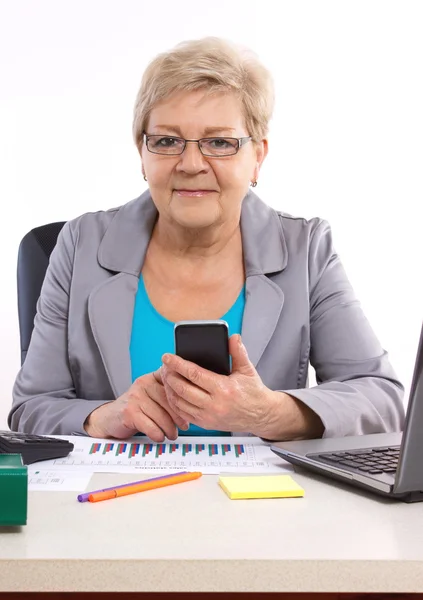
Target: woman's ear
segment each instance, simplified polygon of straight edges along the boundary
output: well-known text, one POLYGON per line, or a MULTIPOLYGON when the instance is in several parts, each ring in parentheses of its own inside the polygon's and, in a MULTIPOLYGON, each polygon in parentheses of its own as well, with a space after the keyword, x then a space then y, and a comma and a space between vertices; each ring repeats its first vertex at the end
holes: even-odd
POLYGON ((260 167, 261 169, 262 164, 268 153, 268 142, 267 137, 256 144, 256 162, 254 170, 254 176, 251 181, 257 181, 259 177, 260 167))
POLYGON ((268 153, 268 140, 269 139, 265 138, 258 143, 256 148, 258 168, 260 169, 261 166, 268 153))

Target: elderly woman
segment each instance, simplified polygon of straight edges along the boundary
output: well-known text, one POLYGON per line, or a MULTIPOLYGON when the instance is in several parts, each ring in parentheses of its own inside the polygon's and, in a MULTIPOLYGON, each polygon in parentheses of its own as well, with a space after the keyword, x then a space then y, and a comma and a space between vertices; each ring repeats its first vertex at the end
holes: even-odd
POLYGON ((400 430, 403 420, 402 387, 364 315, 334 249, 329 224, 318 218, 307 220, 273 210, 248 189, 255 186, 268 151, 267 132, 273 106, 273 89, 270 75, 254 55, 213 37, 184 43, 154 59, 145 72, 136 101, 133 130, 149 191, 119 208, 82 215, 64 226, 52 255, 41 294, 29 352, 16 380, 9 422, 11 429, 42 434, 83 434, 124 439, 141 431, 157 442, 183 434, 225 434, 247 432, 273 441, 400 430), (173 354, 173 327, 178 320, 215 319, 222 318, 229 323, 232 373, 228 376, 214 374, 173 354), (308 361, 315 367, 318 385, 308 389, 308 361))

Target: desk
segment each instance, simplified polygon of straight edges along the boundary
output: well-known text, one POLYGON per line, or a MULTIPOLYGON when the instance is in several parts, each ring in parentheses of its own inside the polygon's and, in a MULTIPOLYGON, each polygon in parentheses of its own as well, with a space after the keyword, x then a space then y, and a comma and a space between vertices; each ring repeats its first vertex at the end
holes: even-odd
MULTIPOLYGON (((305 488, 306 496, 300 499, 247 500, 231 501, 217 485, 217 476, 205 476, 196 481, 95 504, 79 504, 74 492, 33 492, 29 494, 28 526, 8 532, 3 528, 0 534, 0 591, 273 591, 296 592, 423 592, 423 502, 411 505, 385 500, 334 482, 327 483, 318 476, 298 471, 294 479, 305 488)), ((94 474, 89 489, 96 489, 133 480, 138 476, 94 474)))

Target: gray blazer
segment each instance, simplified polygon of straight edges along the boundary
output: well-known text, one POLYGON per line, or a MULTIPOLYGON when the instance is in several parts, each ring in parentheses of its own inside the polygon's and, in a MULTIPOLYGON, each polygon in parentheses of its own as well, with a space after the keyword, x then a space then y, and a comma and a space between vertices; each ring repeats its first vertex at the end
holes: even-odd
MULTIPOLYGON (((403 423, 403 389, 360 307, 333 246, 330 227, 325 220, 296 218, 271 209, 250 191, 242 201, 241 228, 246 277, 246 301, 242 327, 242 337, 250 358, 266 386, 273 390, 282 390, 299 399, 319 415, 325 427, 324 437, 401 430, 403 423), (308 389, 308 362, 315 368, 318 385, 308 389)), ((135 296, 144 259, 157 215, 157 211, 148 192, 119 208, 85 214, 65 224, 53 251, 39 300, 30 347, 13 389, 13 403, 8 422, 11 429, 42 434, 85 433, 83 424, 89 412, 124 393, 132 384, 129 348, 135 296)))

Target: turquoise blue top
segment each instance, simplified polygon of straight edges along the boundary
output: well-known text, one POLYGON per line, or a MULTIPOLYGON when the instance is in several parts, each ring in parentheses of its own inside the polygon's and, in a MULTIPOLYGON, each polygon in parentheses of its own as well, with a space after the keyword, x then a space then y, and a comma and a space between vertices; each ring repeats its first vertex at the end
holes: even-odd
MULTIPOLYGON (((135 301, 130 348, 130 354, 132 374, 132 381, 143 375, 157 370, 162 364, 161 357, 166 352, 174 353, 174 323, 168 320, 158 313, 150 301, 146 291, 143 278, 141 273, 135 301)), ((245 303, 245 284, 236 301, 226 314, 220 317, 228 323, 230 335, 241 333, 242 322, 245 303)), ((190 423, 190 428, 186 431, 179 430, 179 435, 230 435, 230 433, 204 429, 190 423)))

